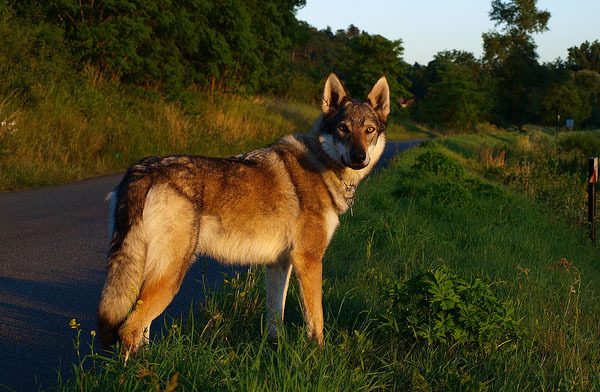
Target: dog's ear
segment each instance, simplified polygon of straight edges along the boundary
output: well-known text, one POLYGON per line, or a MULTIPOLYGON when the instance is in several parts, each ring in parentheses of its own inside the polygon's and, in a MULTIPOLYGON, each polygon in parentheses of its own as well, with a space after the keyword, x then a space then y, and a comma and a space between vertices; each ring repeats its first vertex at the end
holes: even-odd
POLYGON ((368 95, 366 101, 372 106, 383 121, 387 120, 387 117, 390 112, 390 95, 389 86, 386 78, 383 75, 376 83, 368 95))
POLYGON ((325 114, 329 113, 330 111, 339 109, 344 101, 348 99, 347 95, 342 84, 338 78, 333 72, 328 77, 324 89, 322 103, 322 109, 325 114))

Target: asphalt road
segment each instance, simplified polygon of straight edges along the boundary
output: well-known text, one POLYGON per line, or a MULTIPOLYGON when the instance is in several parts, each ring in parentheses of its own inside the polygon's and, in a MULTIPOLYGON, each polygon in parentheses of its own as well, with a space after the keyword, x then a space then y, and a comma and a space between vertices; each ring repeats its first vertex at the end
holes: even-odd
MULTIPOLYGON (((0 194, 0 390, 30 391, 56 384, 56 369, 62 369, 62 377, 68 377, 71 362, 77 360, 73 344, 76 332, 68 326, 73 317, 81 324, 81 355, 87 354, 91 330, 96 330, 95 313, 105 275, 106 253, 108 248, 107 209, 104 198, 120 181, 122 174, 118 174, 59 186, 0 194)), ((204 293, 200 282, 204 263, 198 262, 189 270, 179 293, 165 312, 171 316, 178 317, 189 310, 192 301, 201 301, 204 293)), ((233 269, 209 261, 204 278, 208 285, 218 285, 225 273, 232 273, 233 269)), ((394 155, 423 141, 415 140, 407 142, 389 142, 378 167, 385 166, 394 155)))

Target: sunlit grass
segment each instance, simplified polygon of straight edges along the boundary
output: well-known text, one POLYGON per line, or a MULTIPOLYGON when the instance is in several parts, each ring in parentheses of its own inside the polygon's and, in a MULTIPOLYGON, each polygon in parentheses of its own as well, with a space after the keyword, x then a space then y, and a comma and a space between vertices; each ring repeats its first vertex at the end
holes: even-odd
MULTIPOLYGON (((126 88, 114 81, 104 80, 101 74, 90 69, 86 71, 84 81, 73 85, 60 83, 40 85, 32 93, 36 98, 24 103, 15 95, 0 97, 0 191, 59 184, 123 171, 129 166, 143 157, 151 155, 194 154, 214 156, 230 156, 263 146, 287 134, 308 132, 321 112, 314 106, 276 97, 248 97, 216 94, 209 96, 192 88, 184 98, 178 101, 168 101, 156 92, 141 88, 126 88)), ((403 140, 426 137, 430 134, 391 121, 388 133, 389 140, 403 140)))

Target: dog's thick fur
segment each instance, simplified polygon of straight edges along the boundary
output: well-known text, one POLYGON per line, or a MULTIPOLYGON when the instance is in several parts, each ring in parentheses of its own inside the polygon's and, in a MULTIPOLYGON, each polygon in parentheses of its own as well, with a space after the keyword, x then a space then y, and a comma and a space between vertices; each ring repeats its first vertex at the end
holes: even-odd
POLYGON ((309 337, 323 345, 322 276, 322 257, 338 224, 338 217, 346 211, 353 200, 354 193, 351 188, 371 171, 384 150, 386 121, 390 106, 389 88, 385 77, 380 78, 364 101, 350 100, 337 76, 331 74, 325 83, 322 106, 323 112, 309 133, 285 137, 266 147, 241 155, 224 159, 190 156, 148 157, 132 166, 116 189, 109 195, 111 244, 106 281, 102 291, 98 314, 102 342, 105 347, 113 343, 118 330, 124 349, 135 351, 142 342, 147 341, 151 322, 164 311, 177 292, 189 266, 201 254, 229 264, 266 264, 267 308, 267 330, 271 338, 277 335, 276 323, 283 318, 286 295, 292 266, 298 278, 309 337))

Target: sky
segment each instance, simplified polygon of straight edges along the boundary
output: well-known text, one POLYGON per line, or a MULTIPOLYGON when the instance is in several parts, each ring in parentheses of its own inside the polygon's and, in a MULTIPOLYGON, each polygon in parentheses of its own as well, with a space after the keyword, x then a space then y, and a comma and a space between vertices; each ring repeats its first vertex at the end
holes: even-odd
MULTIPOLYGON (((471 52, 479 59, 482 55, 482 33, 496 29, 494 23, 488 19, 491 8, 491 0, 322 0, 306 0, 306 6, 297 12, 297 19, 302 20, 319 29, 324 29, 330 26, 332 30, 345 29, 351 24, 370 34, 379 34, 391 40, 401 39, 404 47, 404 60, 410 64, 417 62, 426 65, 439 51, 457 49, 471 52)), ((569 47, 578 46, 585 41, 600 40, 600 0, 538 0, 537 9, 550 11, 551 15, 548 25, 549 31, 534 35, 540 62, 553 62, 558 58, 567 59, 569 47)))

